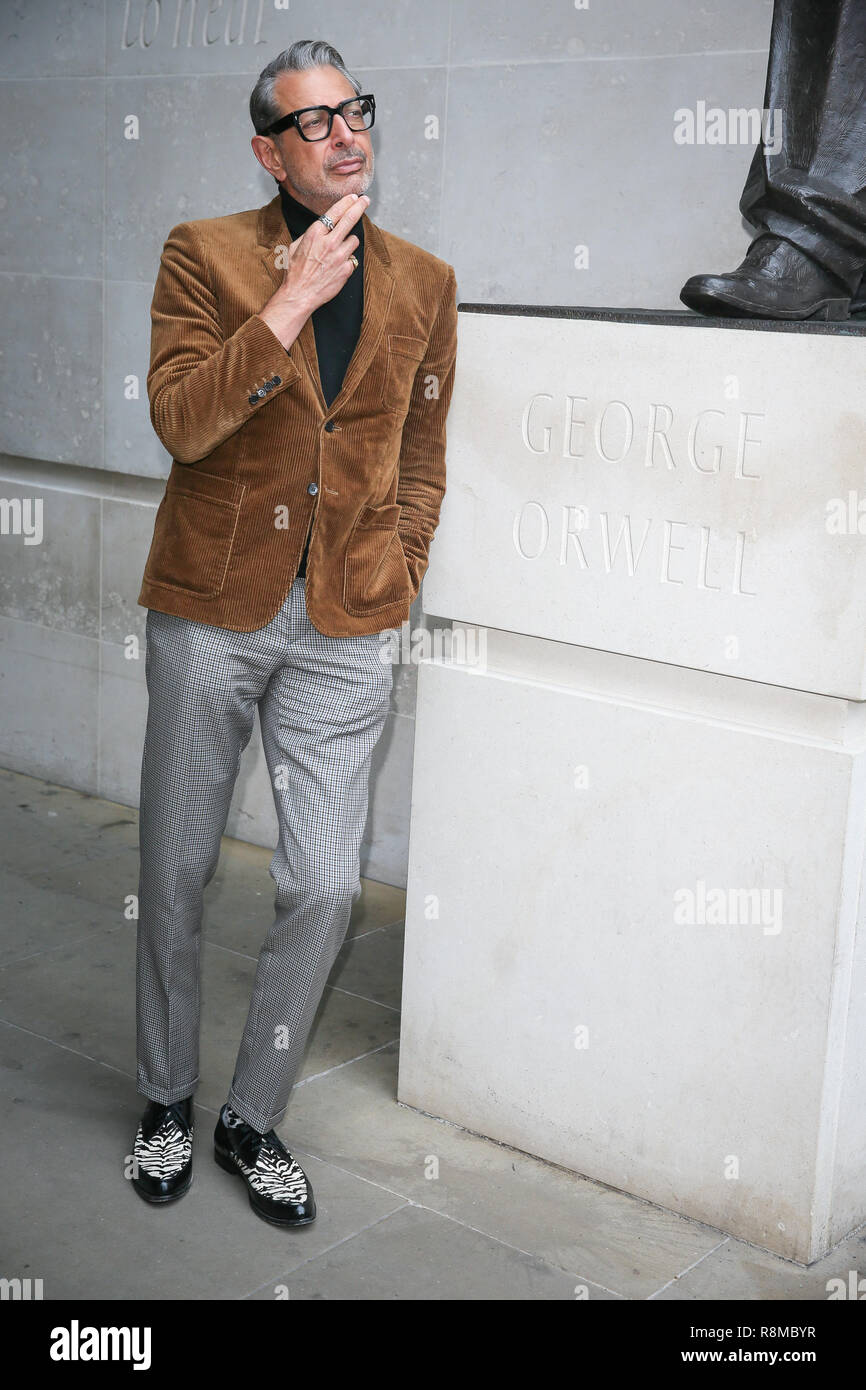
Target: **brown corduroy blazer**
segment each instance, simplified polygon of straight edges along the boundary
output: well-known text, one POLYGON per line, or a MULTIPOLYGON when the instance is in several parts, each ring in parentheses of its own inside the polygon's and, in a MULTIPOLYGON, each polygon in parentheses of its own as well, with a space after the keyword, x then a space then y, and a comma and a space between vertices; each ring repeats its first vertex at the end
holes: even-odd
POLYGON ((153 428, 173 459, 137 601, 143 606, 237 631, 260 629, 276 615, 290 590, 311 522, 305 601, 311 622, 330 636, 368 634, 401 626, 420 587, 445 488, 445 422, 452 392, 457 335, 456 280, 450 264, 364 219, 364 308, 360 336, 339 394, 328 409, 321 390, 311 318, 287 352, 258 313, 282 281, 286 247, 290 241, 278 195, 262 208, 177 224, 164 245, 151 307, 152 339, 147 385, 153 428))

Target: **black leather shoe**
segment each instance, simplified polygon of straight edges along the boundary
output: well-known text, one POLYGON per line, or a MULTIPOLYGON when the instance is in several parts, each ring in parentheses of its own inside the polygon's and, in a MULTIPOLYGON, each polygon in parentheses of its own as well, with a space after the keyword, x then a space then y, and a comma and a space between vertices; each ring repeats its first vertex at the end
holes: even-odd
POLYGON ((786 320, 844 320, 849 318, 851 296, 848 288, 797 247, 774 235, 764 234, 754 240, 740 266, 728 274, 692 276, 680 292, 680 299, 689 307, 707 315, 756 317, 786 320))
POLYGON ((262 1135, 247 1124, 226 1104, 222 1107, 214 1134, 214 1150, 216 1162, 226 1171, 243 1177, 247 1184, 250 1204, 257 1215, 269 1223, 281 1226, 297 1226, 311 1223, 317 1215, 314 1194, 308 1178, 273 1129, 262 1135))
POLYGON ((193 1108, 192 1096, 167 1106, 149 1100, 139 1125, 133 1149, 136 1171, 131 1180, 134 1188, 143 1199, 151 1203, 168 1203, 185 1194, 192 1182, 193 1108))

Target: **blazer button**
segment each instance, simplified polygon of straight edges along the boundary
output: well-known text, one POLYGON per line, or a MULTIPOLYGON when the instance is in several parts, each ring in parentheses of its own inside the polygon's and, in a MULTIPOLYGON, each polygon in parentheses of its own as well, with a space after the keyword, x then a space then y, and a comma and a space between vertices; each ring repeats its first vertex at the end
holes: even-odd
POLYGON ((310 495, 316 495, 318 491, 318 486, 314 481, 308 484, 307 490, 310 495))
POLYGON ((324 429, 328 432, 333 432, 335 427, 333 421, 329 420, 325 422, 324 429))
POLYGON ((276 374, 271 380, 271 384, 274 386, 281 384, 281 378, 276 374))
POLYGON ((249 404, 256 404, 258 399, 258 394, 253 394, 248 397, 249 404))

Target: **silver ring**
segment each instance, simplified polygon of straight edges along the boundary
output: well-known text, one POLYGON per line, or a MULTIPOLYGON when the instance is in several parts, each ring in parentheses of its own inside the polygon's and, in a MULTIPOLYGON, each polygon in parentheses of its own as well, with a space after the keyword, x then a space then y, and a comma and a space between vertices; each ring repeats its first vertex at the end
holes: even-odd
POLYGON ((334 228, 335 224, 327 213, 319 216, 318 220, 323 223, 326 228, 329 232, 334 228))

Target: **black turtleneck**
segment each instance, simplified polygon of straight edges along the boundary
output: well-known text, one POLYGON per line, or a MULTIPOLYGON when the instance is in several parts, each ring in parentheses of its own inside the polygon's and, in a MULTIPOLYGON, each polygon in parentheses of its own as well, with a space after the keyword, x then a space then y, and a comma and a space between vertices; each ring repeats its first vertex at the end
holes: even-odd
MULTIPOLYGON (((354 352, 360 332, 363 313, 363 264, 364 242, 363 228, 360 221, 353 227, 360 244, 354 252, 359 263, 336 296, 317 308, 312 315, 320 380, 326 403, 329 407, 341 388, 347 367, 354 352)), ((318 214, 306 207, 280 186, 280 197, 283 216, 292 239, 297 240, 317 218, 318 214)), ((309 536, 298 570, 299 577, 305 575, 309 536)))

